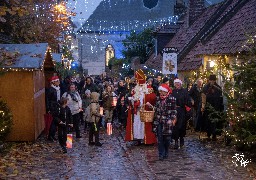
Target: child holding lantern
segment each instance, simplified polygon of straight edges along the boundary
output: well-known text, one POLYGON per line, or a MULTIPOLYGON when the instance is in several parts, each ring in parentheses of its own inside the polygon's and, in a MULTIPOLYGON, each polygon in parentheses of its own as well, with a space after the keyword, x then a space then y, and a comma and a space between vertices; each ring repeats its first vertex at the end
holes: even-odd
POLYGON ((73 127, 72 120, 72 116, 70 108, 67 105, 68 98, 62 97, 60 101, 60 104, 58 116, 57 121, 58 119, 57 125, 58 123, 58 138, 60 146, 62 147, 63 153, 67 153, 66 145, 68 129, 70 127, 68 126, 73 127))
POLYGON ((99 127, 98 123, 100 119, 103 115, 100 114, 100 110, 99 99, 100 94, 96 92, 92 92, 91 95, 91 103, 89 107, 90 107, 90 111, 89 126, 89 145, 102 146, 102 145, 99 141, 99 127), (93 141, 93 139, 95 136, 95 141, 93 141))
POLYGON ((114 98, 113 98, 114 93, 111 85, 107 85, 104 92, 103 91, 102 97, 103 103, 103 107, 105 115, 105 119, 106 123, 111 123, 113 114, 114 107, 115 105, 113 103, 114 98))

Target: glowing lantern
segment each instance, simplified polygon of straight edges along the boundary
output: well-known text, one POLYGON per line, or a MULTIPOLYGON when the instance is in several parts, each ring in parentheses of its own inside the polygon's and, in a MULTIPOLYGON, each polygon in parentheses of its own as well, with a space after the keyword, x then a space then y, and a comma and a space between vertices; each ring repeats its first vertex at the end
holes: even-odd
POLYGON ((107 123, 107 134, 110 135, 112 134, 112 124, 111 123, 107 123))
POLYGON ((100 107, 100 115, 103 115, 103 107, 100 107))
POLYGON ((115 96, 113 97, 112 106, 114 106, 114 108, 117 104, 117 97, 115 96))
POLYGON ((67 134, 67 143, 66 141, 67 148, 72 148, 72 134, 67 134))

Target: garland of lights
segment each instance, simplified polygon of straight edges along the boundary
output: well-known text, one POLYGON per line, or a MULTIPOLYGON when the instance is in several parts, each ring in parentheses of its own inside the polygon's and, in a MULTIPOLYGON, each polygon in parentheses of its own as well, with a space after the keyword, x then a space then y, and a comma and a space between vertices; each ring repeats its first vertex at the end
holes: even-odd
POLYGON ((44 67, 45 59, 46 61, 46 56, 47 52, 49 52, 51 56, 52 60, 53 58, 51 53, 51 49, 49 48, 50 49, 46 50, 43 61, 41 66, 37 68, 21 68, 17 67, 17 68, 8 67, 8 65, 4 66, 6 67, 1 67, 0 65, 0 72, 12 72, 17 71, 15 72, 23 71, 27 71, 31 72, 29 71, 34 71, 38 70, 43 71, 44 67))
POLYGON ((9 108, 6 103, 7 102, 4 102, 1 98, 0 101, 0 142, 5 140, 6 136, 7 136, 11 129, 12 121, 12 114, 9 108))
MULTIPOLYGON (((195 83, 196 79, 200 78, 206 82, 210 74, 221 74, 221 79, 224 84, 223 91, 228 101, 228 105, 226 111, 226 120, 228 124, 224 131, 225 139, 234 140, 234 144, 238 147, 255 148, 256 142, 255 133, 252 132, 246 124, 251 123, 251 125, 256 126, 256 112, 245 112, 249 110, 246 106, 244 110, 241 110, 241 107, 244 108, 242 103, 236 98, 238 97, 247 99, 250 95, 255 93, 254 87, 249 86, 245 90, 241 89, 241 85, 236 85, 234 77, 234 73, 243 73, 247 70, 245 68, 241 68, 242 66, 246 67, 249 63, 245 61, 242 65, 238 64, 240 58, 241 59, 242 54, 243 53, 239 52, 235 59, 235 64, 238 69, 231 68, 228 62, 229 57, 225 56, 219 56, 214 59, 209 61, 215 65, 210 68, 205 66, 203 70, 193 71, 188 77, 189 81, 195 83), (251 133, 251 135, 245 134, 243 133, 251 133)), ((255 44, 255 40, 256 36, 252 36, 246 43, 248 44, 241 47, 244 48, 249 48, 249 52, 251 52, 250 45, 247 43, 255 44)), ((255 53, 252 57, 248 57, 245 59, 252 61, 255 65, 255 53)), ((249 77, 255 77, 255 74, 247 74, 248 78, 249 77)), ((251 85, 256 83, 250 78, 251 85)), ((249 108, 255 108, 254 106, 249 108)))
MULTIPOLYGON (((236 60, 235 58, 235 63, 232 70, 237 73, 233 74, 231 78, 226 78, 225 83, 226 96, 227 96, 229 103, 228 107, 226 111, 227 115, 228 126, 225 132, 225 137, 231 139, 235 140, 234 144, 241 148, 255 148, 256 142, 256 132, 255 134, 256 120, 255 103, 253 103, 255 100, 255 87, 251 87, 256 83, 254 78, 256 74, 251 69, 256 69, 256 52, 251 51, 254 49, 248 44, 255 45, 254 39, 256 36, 252 37, 247 41, 247 45, 243 45, 242 48, 246 48, 250 50, 248 51, 254 53, 246 57, 246 61, 240 64, 238 63, 241 58, 237 55, 236 60), (236 75, 241 79, 236 82, 234 81, 236 75)), ((241 52, 239 53, 242 58, 241 52)))

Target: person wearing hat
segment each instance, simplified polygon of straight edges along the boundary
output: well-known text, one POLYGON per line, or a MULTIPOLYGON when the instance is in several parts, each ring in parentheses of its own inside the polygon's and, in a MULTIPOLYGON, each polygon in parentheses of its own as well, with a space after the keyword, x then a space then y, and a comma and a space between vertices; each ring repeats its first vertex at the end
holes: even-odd
POLYGON ((48 135, 48 140, 52 141, 56 140, 55 136, 57 127, 55 122, 57 121, 56 119, 58 115, 59 102, 61 94, 60 87, 59 88, 60 83, 59 78, 58 76, 52 76, 50 80, 50 88, 46 90, 46 111, 52 115, 53 119, 51 123, 48 135))
POLYGON ((175 142, 174 148, 177 149, 179 148, 178 141, 179 139, 180 147, 180 148, 184 146, 184 138, 186 134, 186 123, 187 125, 186 118, 186 106, 189 107, 191 107, 191 102, 188 93, 187 89, 183 88, 182 85, 182 81, 179 79, 175 79, 174 82, 174 87, 172 94, 176 99, 177 117, 177 123, 175 127, 173 135, 173 140, 174 138, 175 142))
POLYGON ((136 70, 135 76, 137 83, 137 84, 133 90, 132 89, 131 96, 127 98, 130 102, 130 106, 128 111, 128 115, 126 129, 126 135, 125 140, 128 141, 136 141, 136 145, 140 145, 144 141, 145 131, 144 133, 145 124, 140 119, 140 110, 144 102, 144 98, 146 91, 147 93, 146 77, 143 71, 141 69, 137 71, 136 70))
POLYGON ((176 101, 175 97, 172 96, 172 91, 170 87, 166 84, 161 84, 158 89, 159 93, 159 95, 157 98, 155 108, 155 112, 153 124, 153 131, 157 134, 158 150, 159 160, 164 160, 162 159, 168 158, 170 141, 172 133, 172 128, 175 127, 177 119, 176 118, 177 113, 176 110, 176 101))
POLYGON ((206 109, 206 104, 208 103, 217 111, 223 111, 223 101, 222 90, 220 86, 216 83, 216 75, 210 75, 209 78, 209 82, 203 87, 202 94, 202 105, 201 110, 206 121, 206 128, 208 139, 209 141, 212 135, 212 140, 215 141, 217 140, 216 135, 216 122, 213 122, 209 119, 207 110, 206 109))

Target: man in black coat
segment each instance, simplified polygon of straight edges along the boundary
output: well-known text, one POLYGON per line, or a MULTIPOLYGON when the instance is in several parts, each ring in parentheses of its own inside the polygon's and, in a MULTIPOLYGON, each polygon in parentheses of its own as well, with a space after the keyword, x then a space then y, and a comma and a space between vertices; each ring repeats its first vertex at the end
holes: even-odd
POLYGON ((209 140, 212 135, 212 140, 215 141, 216 141, 216 122, 213 122, 209 119, 207 110, 205 112, 206 103, 208 103, 217 111, 223 111, 223 101, 222 90, 220 86, 216 83, 216 75, 210 75, 209 78, 209 83, 204 86, 202 96, 202 106, 201 111, 204 112, 204 116, 207 124, 206 127, 206 129, 208 138, 209 140))
POLYGON ((71 83, 71 78, 72 77, 69 76, 65 77, 65 78, 60 84, 61 94, 62 92, 61 97, 63 94, 63 93, 67 92, 69 89, 69 87, 71 83))
POLYGON ((196 131, 197 131, 201 130, 202 124, 201 106, 201 97, 203 84, 203 80, 199 78, 189 91, 189 96, 191 97, 192 101, 192 105, 195 113, 193 115, 193 124, 196 131))
POLYGON ((50 88, 46 91, 46 108, 47 112, 48 112, 52 115, 53 119, 52 123, 51 124, 48 136, 48 140, 52 141, 56 140, 55 136, 56 132, 56 123, 54 122, 58 121, 55 119, 58 117, 59 103, 59 102, 61 95, 60 86, 59 88, 60 82, 58 76, 53 76, 51 79, 51 84, 50 88))
POLYGON ((184 138, 186 134, 186 123, 187 125, 186 116, 186 106, 189 107, 191 107, 191 101, 190 101, 187 89, 183 88, 182 85, 182 81, 179 79, 175 79, 174 81, 174 85, 175 87, 172 92, 172 96, 176 98, 176 102, 177 118, 177 122, 175 126, 173 134, 173 138, 175 141, 174 149, 178 149, 178 140, 180 140, 180 147, 183 147, 184 145, 184 138))

